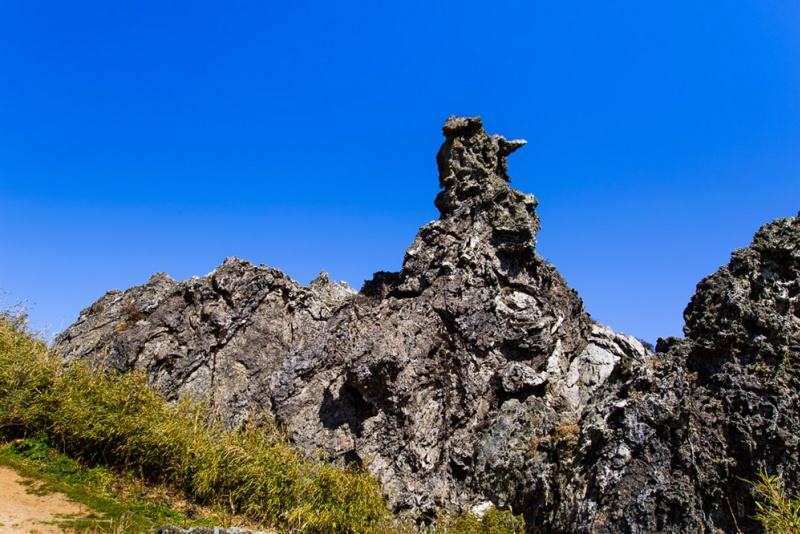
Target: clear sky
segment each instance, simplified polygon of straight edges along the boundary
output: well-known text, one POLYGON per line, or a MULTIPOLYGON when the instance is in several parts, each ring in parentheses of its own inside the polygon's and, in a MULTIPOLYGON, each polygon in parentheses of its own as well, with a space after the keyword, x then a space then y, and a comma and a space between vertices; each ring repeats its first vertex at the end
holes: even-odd
POLYGON ((437 2, 107 1, 4 0, 0 7, 0 219, 0 305, 26 304, 34 326, 60 332, 107 290, 140 284, 160 270, 179 280, 209 273, 229 255, 277 267, 305 285, 322 270, 357 287, 376 270, 397 270, 419 227, 439 215, 432 202, 438 190, 435 155, 442 141, 441 126, 448 115, 482 115, 487 131, 530 142, 508 159, 514 187, 538 197, 542 222, 538 248, 579 292, 595 320, 646 340, 682 333, 682 313, 700 279, 728 261, 732 249, 747 245, 762 223, 800 211, 800 2, 792 0, 644 1, 443 1, 437 2))

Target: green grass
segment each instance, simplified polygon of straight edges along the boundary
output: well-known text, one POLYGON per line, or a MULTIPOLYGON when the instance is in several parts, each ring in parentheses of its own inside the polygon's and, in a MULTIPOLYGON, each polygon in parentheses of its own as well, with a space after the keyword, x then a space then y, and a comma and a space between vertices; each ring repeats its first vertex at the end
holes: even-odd
POLYGON ((762 470, 755 482, 750 482, 756 501, 758 512, 754 518, 762 523, 768 533, 783 534, 800 534, 800 497, 786 495, 781 477, 777 475, 769 475, 762 470))
MULTIPOLYGON (((26 330, 25 316, 0 311, 0 461, 46 481, 46 489, 60 491, 96 510, 98 516, 80 525, 92 531, 145 532, 163 523, 191 526, 206 524, 247 526, 262 529, 272 528, 288 533, 385 533, 411 530, 389 512, 379 484, 364 471, 307 459, 289 444, 278 428, 268 423, 247 425, 235 431, 225 430, 202 403, 184 401, 171 405, 149 387, 144 373, 94 372, 86 361, 66 365, 42 341, 26 330), (194 509, 203 510, 201 519, 188 519, 194 509)), ((524 523, 507 512, 491 510, 481 520, 468 513, 440 518, 436 533, 523 533, 524 523)))
POLYGON ((391 517, 377 482, 367 473, 307 460, 291 447, 273 425, 259 425, 226 432, 218 421, 210 420, 203 405, 187 402, 170 405, 149 387, 144 374, 94 372, 85 361, 66 366, 40 341, 26 332, 24 316, 0 315, 0 439, 9 442, 18 439, 38 439, 88 467, 99 466, 137 474, 142 480, 175 488, 193 502, 223 510, 257 524, 298 532, 334 533, 379 531, 391 517))
POLYGON ((90 468, 58 452, 43 441, 27 438, 0 445, 0 465, 11 467, 25 479, 36 481, 37 486, 33 493, 42 494, 57 492, 67 495, 71 500, 83 504, 87 510, 85 517, 70 520, 61 525, 79 532, 115 532, 124 524, 124 532, 146 532, 161 525, 170 524, 185 526, 211 526, 216 518, 209 514, 203 519, 188 520, 186 513, 174 506, 178 499, 161 488, 146 487, 134 477, 120 473, 115 473, 98 466, 90 468))
POLYGON ((523 534, 525 525, 521 517, 515 517, 507 511, 503 511, 491 508, 485 512, 481 518, 467 512, 444 517, 435 531, 441 534, 523 534))

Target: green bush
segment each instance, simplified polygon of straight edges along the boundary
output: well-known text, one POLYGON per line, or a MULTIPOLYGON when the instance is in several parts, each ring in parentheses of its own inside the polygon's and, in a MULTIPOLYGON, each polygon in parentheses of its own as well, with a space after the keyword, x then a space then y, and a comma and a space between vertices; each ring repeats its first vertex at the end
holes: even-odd
POLYGON ((469 512, 463 512, 456 516, 446 517, 441 520, 437 532, 444 534, 522 534, 525 529, 524 521, 518 517, 514 517, 509 511, 502 511, 492 507, 487 510, 481 518, 469 512))

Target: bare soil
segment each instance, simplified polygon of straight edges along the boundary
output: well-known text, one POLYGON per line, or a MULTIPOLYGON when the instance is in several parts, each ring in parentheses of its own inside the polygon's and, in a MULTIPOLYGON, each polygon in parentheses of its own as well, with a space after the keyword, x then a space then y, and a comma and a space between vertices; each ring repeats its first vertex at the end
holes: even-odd
POLYGON ((17 472, 7 467, 0 467, 0 533, 5 534, 17 533, 60 534, 64 530, 51 523, 82 517, 89 512, 86 506, 68 499, 66 495, 58 493, 53 493, 45 495, 37 495, 30 492, 36 489, 36 483, 32 484, 21 477, 17 472))

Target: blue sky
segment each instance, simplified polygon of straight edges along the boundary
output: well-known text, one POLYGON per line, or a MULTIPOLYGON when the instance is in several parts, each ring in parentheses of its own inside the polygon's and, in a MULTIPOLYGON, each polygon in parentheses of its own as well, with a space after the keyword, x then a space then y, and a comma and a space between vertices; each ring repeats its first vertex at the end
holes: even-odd
POLYGON ((418 228, 439 215, 432 202, 438 190, 435 155, 442 141, 441 126, 448 115, 482 115, 487 131, 530 142, 509 158, 512 185, 539 198, 542 223, 538 248, 579 292, 593 318, 618 330, 649 340, 681 333, 682 313, 698 281, 728 261, 732 249, 745 246, 762 223, 800 211, 800 3, 785 0, 550 2, 325 2, 209 1, 130 2, 6 0, 0 8, 0 304, 26 303, 34 327, 60 331, 107 290, 140 284, 160 270, 179 280, 208 273, 230 255, 278 268, 305 284, 323 269, 358 288, 376 270, 397 270, 418 228))

